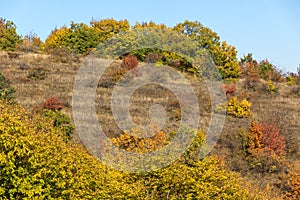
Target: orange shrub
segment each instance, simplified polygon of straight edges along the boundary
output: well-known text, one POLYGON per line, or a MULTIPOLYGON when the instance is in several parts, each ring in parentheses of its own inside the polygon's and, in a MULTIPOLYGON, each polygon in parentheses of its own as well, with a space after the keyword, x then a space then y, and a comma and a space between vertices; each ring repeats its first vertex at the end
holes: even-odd
POLYGON ((285 154, 285 146, 286 146, 284 138, 280 133, 280 129, 279 129, 272 125, 262 122, 263 123, 255 122, 251 122, 250 129, 250 139, 251 141, 249 145, 249 152, 254 151, 263 152, 270 156, 274 155, 279 156, 281 156, 285 154))
POLYGON ((230 97, 235 95, 236 90, 236 86, 233 84, 229 85, 225 84, 222 86, 222 90, 225 92, 227 97, 230 97))
POLYGON ((300 171, 299 167, 293 166, 289 166, 288 172, 287 173, 283 178, 284 182, 283 189, 285 192, 285 199, 291 199, 293 200, 300 199, 300 171))

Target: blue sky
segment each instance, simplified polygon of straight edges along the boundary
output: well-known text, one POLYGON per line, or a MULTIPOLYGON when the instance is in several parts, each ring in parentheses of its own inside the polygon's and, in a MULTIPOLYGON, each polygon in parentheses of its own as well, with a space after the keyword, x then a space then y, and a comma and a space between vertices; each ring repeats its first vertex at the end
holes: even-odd
POLYGON ((217 33, 221 38, 237 48, 239 57, 249 52, 253 54, 254 58, 258 60, 267 59, 279 68, 285 71, 295 71, 300 63, 300 1, 296 0, 254 0, 250 1, 232 0, 223 1, 219 0, 212 1, 192 0, 177 1, 175 0, 153 0, 149 1, 135 0, 108 0, 104 1, 98 0, 73 1, 63 0, 9 0, 1 2, 0 13, 0 17, 14 21, 17 26, 17 30, 19 34, 25 35, 30 32, 34 32, 44 40, 55 27, 59 27, 65 25, 69 25, 71 21, 89 23, 92 18, 97 19, 109 18, 120 19, 128 19, 132 26, 137 21, 141 22, 151 20, 157 23, 163 23, 169 26, 173 26, 187 19, 191 21, 197 20, 217 33))

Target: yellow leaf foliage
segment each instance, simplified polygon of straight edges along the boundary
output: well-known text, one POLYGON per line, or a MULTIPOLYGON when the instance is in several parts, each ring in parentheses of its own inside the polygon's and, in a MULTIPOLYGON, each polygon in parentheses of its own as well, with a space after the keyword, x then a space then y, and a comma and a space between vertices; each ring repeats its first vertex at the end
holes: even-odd
POLYGON ((228 101, 227 104, 227 114, 232 116, 241 118, 244 117, 249 117, 250 115, 251 102, 250 102, 245 99, 241 101, 238 101, 237 97, 234 97, 228 101))
MULTIPOLYGON (((256 199, 249 191, 242 186, 242 182, 238 175, 225 169, 221 162, 216 157, 208 157, 201 160, 194 157, 192 161, 187 162, 186 158, 180 159, 169 166, 153 172, 136 174, 121 172, 108 168, 86 152, 82 145, 70 142, 66 143, 54 127, 52 121, 48 118, 37 114, 33 116, 28 114, 24 109, 17 105, 8 104, 0 100, 0 199, 256 199)), ((148 146, 148 141, 141 145, 135 138, 126 145, 132 150, 136 149, 130 143, 138 146, 142 146, 144 150, 150 148, 155 149, 153 145, 148 146)), ((197 132, 198 139, 191 145, 191 150, 195 151, 203 142, 204 136, 202 132, 197 132)), ((163 132, 159 132, 155 137, 155 141, 165 141, 165 136, 163 132)), ((123 142, 130 138, 125 134, 122 139, 117 139, 116 143, 120 145, 119 140, 123 142)), ((149 139, 151 145, 153 141, 149 139)))

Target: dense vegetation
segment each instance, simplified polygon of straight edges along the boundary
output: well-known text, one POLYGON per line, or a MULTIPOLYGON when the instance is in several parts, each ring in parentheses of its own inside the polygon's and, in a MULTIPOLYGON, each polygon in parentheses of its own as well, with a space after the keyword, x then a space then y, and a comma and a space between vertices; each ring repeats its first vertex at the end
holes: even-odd
MULTIPOLYGON (((134 35, 139 30, 146 28, 154 30, 162 30, 168 33, 176 32, 196 41, 212 58, 225 83, 219 90, 226 94, 227 100, 211 108, 217 112, 238 123, 248 119, 246 127, 242 122, 238 131, 230 133, 220 140, 230 151, 223 154, 215 152, 204 158, 199 158, 199 148, 206 143, 205 134, 202 130, 188 130, 197 135, 186 153, 173 163, 162 169, 146 173, 128 173, 109 168, 90 155, 77 140, 72 120, 63 110, 66 105, 61 100, 54 96, 49 97, 46 101, 32 108, 32 112, 26 111, 15 99, 16 90, 0 70, 0 199, 153 199, 300 199, 300 169, 291 157, 299 151, 292 143, 292 136, 279 124, 260 117, 260 113, 252 113, 253 102, 257 95, 263 95, 268 100, 280 95, 279 83, 290 88, 289 95, 298 99, 300 95, 300 72, 285 74, 267 60, 257 61, 249 54, 238 60, 235 47, 220 39, 217 33, 197 22, 184 21, 172 27, 152 22, 135 23, 131 28, 127 20, 106 19, 97 21, 92 21, 88 24, 72 22, 69 27, 65 26, 53 30, 44 43, 34 32, 22 37, 16 33, 16 25, 11 21, 0 19, 0 49, 7 52, 9 62, 13 62, 19 55, 31 52, 50 56, 51 63, 57 63, 74 67, 82 58, 95 50, 117 34, 126 32, 134 35), (263 177, 271 179, 268 184, 254 180, 263 177)), ((151 48, 135 49, 117 58, 122 60, 119 67, 107 72, 110 76, 102 86, 107 89, 117 83, 126 72, 137 67, 141 62, 154 63, 158 66, 165 64, 182 71, 192 77, 199 75, 188 58, 165 49, 151 48)), ((129 133, 137 130, 128 130, 111 139, 112 143, 125 150, 142 153, 157 150, 170 141, 172 133, 157 131, 152 138, 142 139, 134 137, 129 133)), ((43 85, 43 80, 47 79, 48 72, 42 61, 36 61, 37 65, 28 72, 22 83, 33 82, 43 85)), ((22 70, 26 70, 28 64, 17 63, 22 70)), ((194 47, 177 43, 183 50, 194 47)), ((125 41, 125 39, 120 35, 120 41, 125 41)), ((123 46, 121 42, 113 45, 123 46)), ((179 113, 174 121, 181 117, 179 113)), ((6 63, 0 59, 0 64, 6 63)))

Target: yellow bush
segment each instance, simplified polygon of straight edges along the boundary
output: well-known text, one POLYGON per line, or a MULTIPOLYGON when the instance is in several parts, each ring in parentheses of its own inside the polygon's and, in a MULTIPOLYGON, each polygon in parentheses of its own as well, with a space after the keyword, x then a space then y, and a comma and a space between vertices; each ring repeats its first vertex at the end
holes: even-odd
MULTIPOLYGON (((243 187, 243 183, 237 174, 227 170, 217 158, 209 157, 202 159, 196 157, 197 149, 203 142, 205 136, 203 132, 197 132, 197 136, 188 154, 184 159, 180 159, 166 167, 153 172, 135 174, 116 171, 105 166, 86 152, 82 145, 71 143, 65 143, 53 127, 53 121, 40 115, 31 116, 22 108, 17 105, 10 105, 0 100, 0 199, 168 199, 256 199, 249 191, 243 187), (193 158, 189 163, 186 158, 193 158)), ((140 146, 147 151, 149 147, 153 147, 165 140, 163 132, 160 132, 152 138, 148 138, 145 144, 127 134, 115 139, 116 144, 125 144, 133 151, 140 146)))
POLYGON ((232 116, 241 118, 242 117, 248 117, 250 114, 251 102, 249 102, 245 99, 241 101, 238 100, 237 97, 234 97, 228 101, 227 104, 227 114, 232 116))
POLYGON ((115 195, 124 199, 123 192, 130 193, 130 190, 121 191, 122 186, 119 183, 122 178, 118 178, 122 174, 113 170, 109 170, 95 158, 88 154, 84 148, 80 145, 64 142, 62 137, 57 132, 58 130, 53 127, 53 121, 40 115, 31 116, 22 108, 16 105, 10 105, 0 100, 0 199, 87 199, 93 197, 97 199, 108 199, 111 191, 115 191, 115 195))

